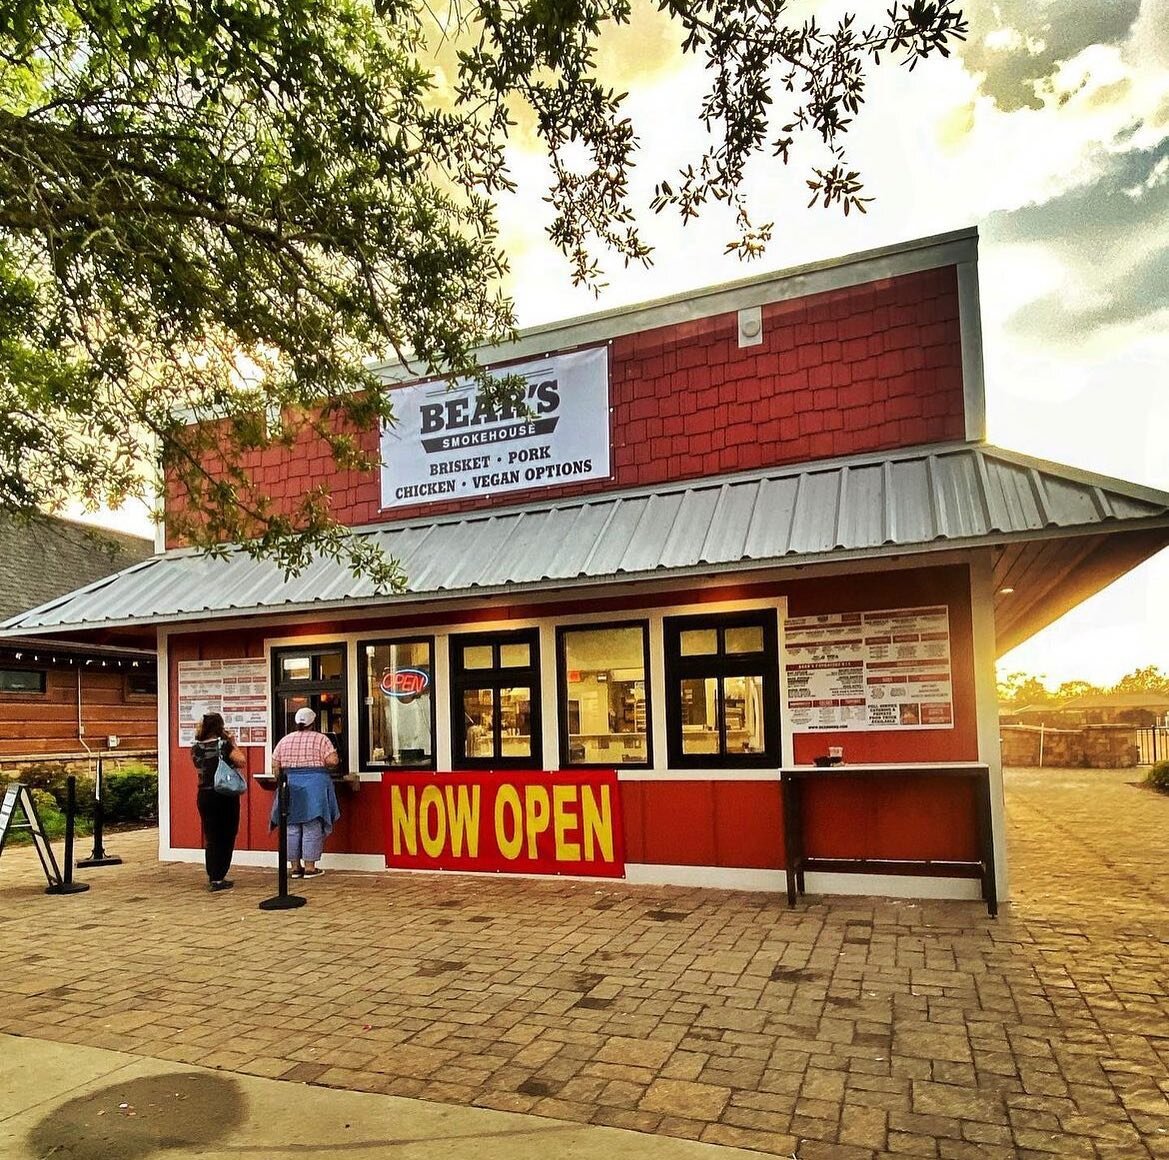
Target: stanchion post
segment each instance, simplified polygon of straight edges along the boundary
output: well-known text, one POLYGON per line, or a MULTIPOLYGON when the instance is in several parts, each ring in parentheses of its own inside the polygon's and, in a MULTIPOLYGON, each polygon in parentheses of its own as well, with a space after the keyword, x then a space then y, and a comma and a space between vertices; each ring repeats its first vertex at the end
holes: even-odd
POLYGON ((104 808, 104 759, 98 756, 95 783, 95 794, 93 820, 93 850, 90 858, 76 862, 79 868, 84 867, 104 866, 122 864, 121 857, 106 855, 103 844, 104 808))
POLYGON ((304 906, 307 901, 306 897, 288 894, 288 875, 287 834, 289 807, 289 790, 286 771, 282 769, 277 775, 276 782, 278 829, 278 855, 279 859, 277 895, 262 901, 258 904, 260 909, 267 910, 292 909, 304 906))
POLYGON ((73 882, 73 856, 76 803, 76 777, 70 774, 66 780, 67 791, 65 843, 63 861, 63 877, 60 882, 47 886, 45 894, 73 894, 89 890, 89 884, 73 882))

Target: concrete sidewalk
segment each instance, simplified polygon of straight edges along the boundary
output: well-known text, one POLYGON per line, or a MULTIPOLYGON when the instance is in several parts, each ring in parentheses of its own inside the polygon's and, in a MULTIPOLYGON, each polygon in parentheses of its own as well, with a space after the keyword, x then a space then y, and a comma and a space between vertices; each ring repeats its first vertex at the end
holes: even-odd
POLYGON ((207 1160, 233 1160, 248 1155, 269 1158, 339 1157, 351 1153, 372 1160, 431 1160, 440 1154, 450 1160, 654 1160, 758 1160, 758 1153, 519 1114, 445 1105, 406 1098, 317 1087, 183 1065, 127 1053, 0 1035, 0 1156, 8 1160, 173 1160, 197 1155, 207 1160))
MULTIPOLYGON (((811 897, 790 911, 783 896, 575 881, 338 872, 296 886, 310 901, 301 911, 267 912, 256 905, 274 891, 274 870, 239 869, 234 891, 209 895, 199 865, 158 864, 155 833, 112 834, 105 845, 126 863, 82 872, 90 892, 50 898, 32 852, 6 849, 0 863, 0 1033, 144 1057, 175 1073, 211 1068, 229 1109, 256 1080, 280 1080, 294 1107, 339 1093, 417 1099, 425 1116, 467 1115, 480 1133, 479 1109, 525 1114, 523 1130, 549 1160, 572 1153, 542 1135, 550 1122, 635 1130, 634 1144, 682 1157, 693 1141, 801 1160, 1050 1160, 1051 1156, 1119 1160, 1169 1160, 1169 799, 1139 787, 1137 771, 1011 771, 1006 786, 1013 898, 996 922, 979 903, 811 897)), ((263 1156, 285 1139, 278 1118, 260 1111, 239 1148, 263 1156)), ((390 1119, 361 1129, 362 1150, 407 1138, 390 1119)), ((216 1136, 188 1151, 228 1145, 216 1136)), ((431 1155, 459 1145, 430 1143, 431 1155)))

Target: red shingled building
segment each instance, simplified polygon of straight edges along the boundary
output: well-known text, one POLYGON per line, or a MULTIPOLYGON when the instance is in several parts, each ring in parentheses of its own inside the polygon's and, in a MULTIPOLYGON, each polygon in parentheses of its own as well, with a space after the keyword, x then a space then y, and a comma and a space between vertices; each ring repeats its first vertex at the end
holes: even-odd
MULTIPOLYGON (((465 388, 408 380, 401 366, 377 368, 394 394, 398 427, 361 435, 383 458, 381 474, 337 473, 311 438, 256 455, 251 465, 266 487, 289 502, 327 476, 337 517, 379 540, 410 577, 406 592, 383 597, 327 561, 290 580, 238 553, 214 562, 176 546, 144 567, 13 623, 12 630, 141 643, 157 639, 165 685, 159 723, 167 739, 162 856, 193 859, 201 843, 186 745, 198 709, 230 707, 256 775, 298 706, 311 704, 339 745, 349 786, 326 865, 574 874, 745 888, 984 897, 992 904, 1006 886, 993 659, 1169 542, 1169 495, 990 447, 986 442, 974 232, 966 231, 536 329, 482 359, 529 380, 529 411, 490 411, 465 388)), ((269 862, 268 793, 257 788, 247 798, 241 858, 269 862)))

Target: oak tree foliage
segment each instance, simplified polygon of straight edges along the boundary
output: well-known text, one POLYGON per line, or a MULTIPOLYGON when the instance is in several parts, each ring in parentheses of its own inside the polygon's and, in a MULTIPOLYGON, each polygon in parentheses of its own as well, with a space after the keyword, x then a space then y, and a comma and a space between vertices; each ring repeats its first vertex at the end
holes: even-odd
MULTIPOLYGON (((204 549, 232 541, 294 573, 318 553, 343 561, 384 589, 402 582, 397 566, 331 520, 328 479, 317 480, 293 506, 275 502, 247 468, 256 450, 313 433, 327 440, 338 470, 371 468, 375 459, 353 436, 391 418, 390 404, 367 368, 369 358, 398 358, 417 374, 475 375, 475 351, 513 332, 493 206, 513 188, 505 156, 517 107, 525 106, 550 162, 551 234, 575 280, 599 287, 604 257, 647 263, 628 186, 638 140, 619 94, 597 77, 596 53, 607 28, 631 19, 630 0, 465 0, 439 14, 424 0, 5 0, 0 18, 0 509, 16 514, 55 509, 74 497, 98 507, 149 494, 165 473, 180 498, 166 513, 171 528, 204 549), (458 74, 444 84, 430 64, 440 36, 458 49, 458 74)), ((651 208, 693 217, 714 200, 732 206, 739 232, 728 248, 750 258, 765 247, 772 225, 753 221, 741 191, 746 166, 755 157, 790 163, 809 145, 808 183, 814 203, 863 211, 862 177, 848 163, 843 144, 865 97, 866 72, 887 58, 909 65, 949 50, 967 27, 951 0, 893 0, 875 25, 793 23, 788 0, 657 0, 672 20, 682 48, 705 59, 711 83, 700 112, 710 144, 682 173, 659 182, 651 208)))

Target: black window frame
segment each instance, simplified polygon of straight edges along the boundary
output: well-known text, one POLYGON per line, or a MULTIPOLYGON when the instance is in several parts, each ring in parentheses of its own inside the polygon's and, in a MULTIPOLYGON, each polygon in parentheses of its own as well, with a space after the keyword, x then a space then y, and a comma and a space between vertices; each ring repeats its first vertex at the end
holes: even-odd
POLYGON ((566 769, 627 768, 648 769, 653 768, 653 716, 651 688, 650 643, 649 621, 645 619, 633 619, 556 625, 557 686, 556 694, 560 766, 566 769), (570 760, 569 702, 567 677, 566 636, 575 632, 600 631, 638 627, 642 630, 646 720, 645 724, 646 742, 646 758, 644 762, 594 762, 570 760))
POLYGON ((750 769, 779 767, 781 751, 779 677, 778 618, 774 607, 735 612, 699 614, 663 618, 663 648, 665 664, 667 751, 671 768, 750 769), (726 714, 723 681, 726 677, 762 675, 763 725, 764 748, 761 753, 730 754, 726 753, 726 714), (688 679, 717 679, 719 683, 719 752, 712 754, 686 754, 683 750, 681 681, 688 679), (725 630, 739 627, 760 627, 763 633, 763 648, 759 653, 728 654, 725 650, 725 630), (715 629, 718 653, 685 657, 681 655, 681 633, 697 629, 715 629))
POLYGON ((47 695, 47 669, 22 665, 2 664, 0 668, 0 672, 11 673, 19 673, 23 675, 33 675, 39 678, 39 689, 12 689, 0 687, 0 696, 27 697, 41 697, 47 695))
MULTIPOLYGON (((337 777, 348 771, 348 718, 351 695, 348 678, 348 644, 344 641, 323 642, 274 646, 271 651, 271 717, 272 721, 271 742, 273 748, 285 734, 282 707, 283 696, 287 694, 303 694, 309 697, 323 693, 340 693, 342 698, 342 719, 346 725, 341 735, 342 745, 336 745, 339 762, 337 767, 331 771, 337 777), (341 673, 339 678, 282 679, 281 661, 285 656, 337 654, 341 657, 341 673)), ((326 733, 336 744, 337 735, 326 733)))
POLYGON ((356 642, 358 678, 358 692, 360 709, 358 734, 359 746, 358 752, 359 768, 364 771, 385 773, 433 770, 437 769, 437 706, 438 694, 436 678, 436 640, 434 635, 421 635, 361 638, 356 642), (430 651, 431 753, 429 760, 409 764, 373 763, 370 756, 370 729, 366 701, 373 695, 369 683, 363 649, 372 646, 387 646, 399 644, 424 644, 428 644, 430 651))
POLYGON ((543 770, 542 693, 539 628, 532 628, 450 635, 448 641, 451 723, 451 768, 474 770, 543 770), (505 757, 502 753, 501 714, 499 710, 499 692, 503 687, 526 686, 530 687, 530 755, 526 757, 505 757), (464 694, 468 689, 492 689, 494 694, 493 705, 492 739, 495 757, 466 757, 466 729, 464 694), (503 668, 499 663, 501 645, 522 642, 529 644, 529 662, 528 666, 503 668), (493 665, 491 669, 464 669, 463 650, 483 646, 492 646, 493 665))

